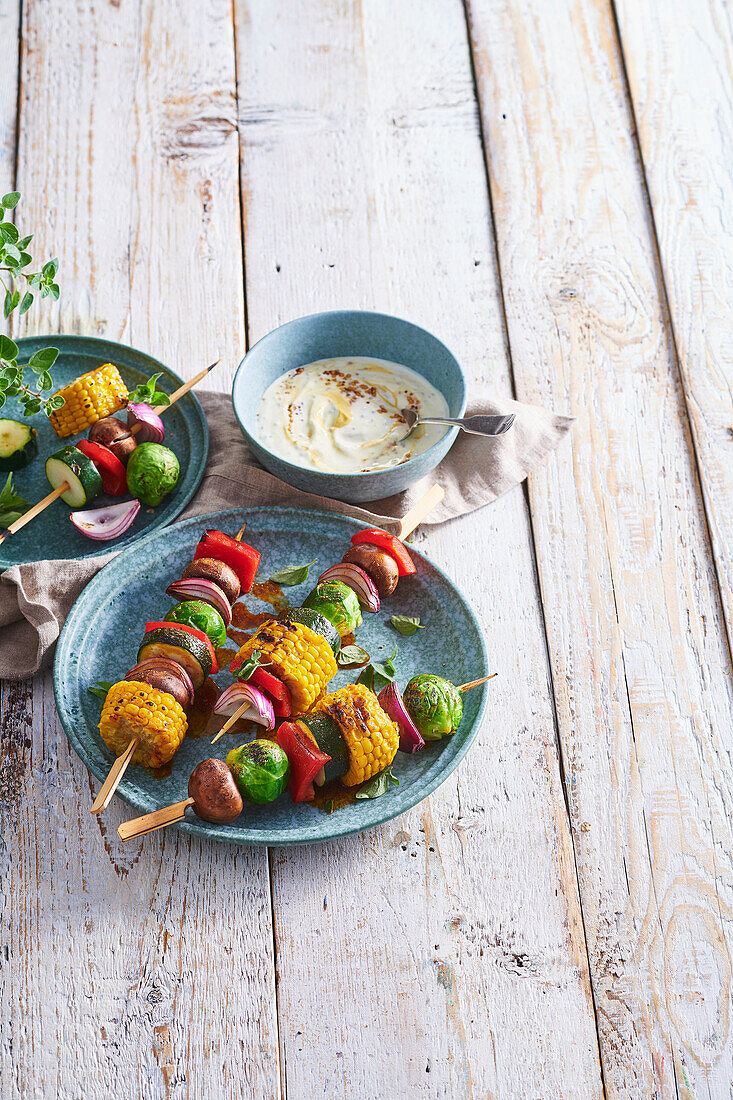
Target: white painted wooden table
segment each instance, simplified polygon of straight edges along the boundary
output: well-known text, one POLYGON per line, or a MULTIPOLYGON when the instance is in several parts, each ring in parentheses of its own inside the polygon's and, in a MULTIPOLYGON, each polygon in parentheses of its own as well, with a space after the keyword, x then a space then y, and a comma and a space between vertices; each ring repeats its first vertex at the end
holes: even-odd
POLYGON ((730 323, 733 304, 731 11, 724 0, 270 0, 0 0, 0 185, 22 190, 27 223, 39 226, 38 251, 59 254, 62 298, 54 313, 31 313, 37 328, 104 336, 146 349, 186 375, 220 355, 226 365, 211 384, 225 387, 247 345, 284 320, 316 309, 351 306, 389 310, 428 326, 457 352, 476 392, 511 393, 577 416, 573 436, 523 490, 424 537, 424 547, 475 600, 495 669, 490 716, 470 757, 436 794, 403 818, 371 833, 310 850, 238 850, 166 832, 123 847, 114 830, 128 811, 118 800, 99 821, 88 814, 94 784, 67 744, 55 713, 50 677, 3 686, 0 784, 2 803, 0 1094, 3 1098, 312 1097, 730 1097, 733 904, 733 747, 730 640, 733 629, 733 426, 730 323))

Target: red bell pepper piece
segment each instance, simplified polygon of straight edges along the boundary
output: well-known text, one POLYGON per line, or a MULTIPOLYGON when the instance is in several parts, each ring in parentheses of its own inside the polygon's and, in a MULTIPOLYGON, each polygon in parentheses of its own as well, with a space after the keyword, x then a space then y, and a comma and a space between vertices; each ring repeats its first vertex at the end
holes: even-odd
POLYGON ((279 727, 276 737, 277 742, 287 755, 290 766, 289 788, 293 802, 311 801, 315 796, 313 781, 323 767, 330 761, 331 757, 321 751, 306 732, 300 722, 286 722, 279 727))
POLYGON ((205 643, 210 655, 212 663, 212 668, 211 675, 216 675, 219 671, 215 648, 207 635, 196 628, 186 624, 168 621, 154 621, 145 624, 145 635, 155 629, 164 628, 168 630, 181 630, 195 637, 205 643))
POLYGON ((353 545, 368 543, 374 545, 387 552, 393 557, 397 565, 400 576, 415 574, 416 568, 404 544, 394 536, 380 529, 373 528, 361 531, 352 536, 351 541, 353 545))
POLYGON ((289 717, 292 712, 292 702, 290 692, 286 685, 278 678, 260 667, 256 667, 248 682, 266 692, 272 698, 274 710, 276 717, 289 717))
POLYGON ((105 446, 82 438, 75 446, 92 460, 101 477, 104 492, 114 496, 122 496, 128 493, 125 468, 120 460, 105 446))
POLYGON ((254 548, 220 531, 208 529, 197 546, 194 558, 210 557, 223 562, 233 568, 239 579, 242 593, 250 592, 262 556, 254 548))

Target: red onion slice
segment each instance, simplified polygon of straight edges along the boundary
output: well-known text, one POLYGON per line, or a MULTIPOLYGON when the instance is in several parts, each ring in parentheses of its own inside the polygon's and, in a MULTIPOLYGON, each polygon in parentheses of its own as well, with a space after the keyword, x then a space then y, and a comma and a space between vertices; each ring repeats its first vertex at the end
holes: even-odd
POLYGON ((170 658, 159 657, 148 659, 134 666, 126 675, 125 679, 132 679, 137 674, 155 669, 170 672, 178 676, 188 692, 190 704, 193 704, 195 693, 193 683, 186 669, 170 658))
POLYGON ((139 424, 140 428, 135 434, 136 438, 139 443, 143 442, 162 443, 165 437, 165 432, 162 420, 152 407, 144 403, 127 403, 127 426, 131 428, 139 424))
POLYGON ((319 578, 319 583, 338 580, 344 583, 354 591, 362 607, 371 612, 377 613, 380 608, 380 599, 378 591, 371 577, 359 566, 352 563, 341 562, 328 568, 319 578))
POLYGON ((212 581, 201 578, 190 578, 176 581, 170 584, 167 589, 167 593, 177 599, 185 598, 190 599, 200 599, 215 607, 220 613, 226 626, 230 624, 232 616, 231 604, 221 589, 212 581))
POLYGON ((140 501, 135 499, 114 505, 83 511, 75 511, 70 514, 71 521, 80 532, 92 540, 105 541, 117 538, 131 526, 140 509, 140 501))
POLYGON ((404 704, 401 693, 395 682, 391 682, 378 694, 378 701, 387 715, 397 724, 400 734, 399 750, 408 753, 414 753, 425 747, 425 741, 412 720, 404 704))
POLYGON ((231 716, 246 702, 250 703, 249 709, 240 716, 245 720, 264 726, 267 731, 274 729, 275 723, 275 715, 273 705, 268 696, 258 689, 245 683, 235 683, 225 690, 218 699, 214 707, 214 713, 231 716))

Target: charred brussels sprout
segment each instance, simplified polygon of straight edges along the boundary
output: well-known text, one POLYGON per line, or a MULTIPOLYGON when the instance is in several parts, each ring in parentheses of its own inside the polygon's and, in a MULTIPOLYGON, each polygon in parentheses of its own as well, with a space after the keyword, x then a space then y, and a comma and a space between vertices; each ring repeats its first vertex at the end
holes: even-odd
POLYGON ((453 734, 460 724, 463 706, 461 694, 451 682, 437 675, 421 674, 411 678, 403 694, 404 705, 425 741, 435 741, 453 734))
POLYGON ((317 585, 304 602, 304 607, 314 610, 334 625, 342 638, 355 631, 362 622, 362 617, 358 599, 354 591, 347 585, 339 581, 332 581, 317 585))
POLYGON ((277 743, 264 739, 258 739, 228 752, 226 762, 233 775, 237 787, 244 800, 252 803, 261 804, 273 801, 281 794, 286 785, 289 772, 289 764, 287 756, 283 750, 277 743))

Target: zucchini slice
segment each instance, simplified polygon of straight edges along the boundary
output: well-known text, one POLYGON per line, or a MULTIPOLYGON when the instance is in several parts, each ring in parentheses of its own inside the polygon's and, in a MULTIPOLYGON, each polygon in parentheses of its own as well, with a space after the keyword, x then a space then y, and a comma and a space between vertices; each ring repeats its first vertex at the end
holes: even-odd
POLYGON ((45 466, 46 475, 52 487, 57 488, 66 482, 70 487, 61 495, 61 499, 72 508, 83 507, 102 493, 102 480, 97 468, 89 457, 75 447, 67 446, 56 452, 47 459, 45 466))
POLYGON ((311 609, 302 607, 297 607, 289 609, 278 617, 281 622, 295 622, 310 628, 313 632, 322 636, 330 645, 335 656, 341 648, 341 637, 336 627, 320 613, 311 609))
POLYGON ((350 754, 342 733, 336 721, 325 713, 316 713, 299 720, 308 730, 320 750, 330 756, 331 760, 324 767, 326 783, 342 776, 350 769, 350 754))
POLYGON ((195 689, 200 688, 213 669, 210 654, 206 644, 186 631, 177 630, 172 623, 170 628, 159 628, 148 631, 137 656, 138 663, 152 658, 163 657, 173 660, 188 672, 195 689))
POLYGON ((36 455, 38 450, 37 437, 37 430, 28 424, 11 419, 0 419, 0 471, 14 471, 22 468, 29 464, 36 455))

